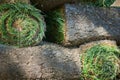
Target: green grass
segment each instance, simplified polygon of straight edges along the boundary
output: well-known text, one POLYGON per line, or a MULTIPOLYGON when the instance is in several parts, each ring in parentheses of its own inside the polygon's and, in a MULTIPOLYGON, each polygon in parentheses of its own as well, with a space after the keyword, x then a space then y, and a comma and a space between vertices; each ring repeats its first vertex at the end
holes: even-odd
POLYGON ((46 31, 46 40, 52 42, 58 43, 62 43, 64 40, 64 29, 65 25, 64 27, 65 22, 62 11, 60 10, 62 9, 57 9, 57 10, 46 12, 46 22, 47 26, 46 31))
POLYGON ((44 22, 43 17, 40 13, 42 12, 29 4, 21 3, 6 4, 8 3, 0 5, 0 43, 2 44, 15 46, 22 47, 33 46, 37 44, 41 41, 44 36, 45 26, 44 22))
POLYGON ((116 76, 120 73, 120 64, 119 66, 120 60, 119 61, 120 55, 120 50, 118 48, 114 47, 107 46, 103 45, 96 45, 89 49, 83 54, 82 55, 81 59, 82 63, 82 67, 81 80, 114 80, 116 76))

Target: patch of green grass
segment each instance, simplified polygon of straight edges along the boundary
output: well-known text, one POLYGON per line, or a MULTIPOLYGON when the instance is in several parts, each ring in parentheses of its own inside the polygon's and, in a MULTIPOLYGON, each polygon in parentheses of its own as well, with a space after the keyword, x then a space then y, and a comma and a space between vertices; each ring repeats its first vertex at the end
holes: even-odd
POLYGON ((82 63, 82 67, 81 80, 113 80, 120 72, 120 64, 119 66, 120 60, 119 61, 120 55, 120 50, 118 48, 114 47, 107 46, 103 45, 96 45, 89 49, 83 54, 82 55, 81 59, 82 63))
POLYGON ((47 26, 46 29, 46 40, 52 42, 58 43, 62 43, 64 40, 64 26, 65 22, 62 11, 60 10, 62 9, 57 9, 57 10, 46 12, 46 22, 47 26))
POLYGON ((3 44, 9 45, 16 46, 20 47, 33 46, 37 44, 41 41, 44 36, 45 26, 44 22, 43 17, 40 13, 41 13, 41 11, 32 6, 28 4, 22 3, 17 3, 9 4, 8 3, 0 5, 0 43, 3 44))

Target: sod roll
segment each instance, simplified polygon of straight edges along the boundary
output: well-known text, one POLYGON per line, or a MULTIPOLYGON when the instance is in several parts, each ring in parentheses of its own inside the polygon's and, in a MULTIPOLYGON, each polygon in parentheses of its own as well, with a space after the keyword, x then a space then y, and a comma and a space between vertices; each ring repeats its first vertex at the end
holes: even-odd
POLYGON ((82 64, 82 72, 81 79, 84 80, 89 80, 87 79, 94 80, 112 80, 116 79, 116 77, 120 72, 120 64, 119 66, 120 60, 119 61, 120 55, 120 50, 115 47, 113 47, 105 45, 96 45, 86 51, 84 54, 83 53, 81 58, 82 64))
POLYGON ((120 13, 120 8, 115 7, 117 8, 95 7, 90 5, 72 4, 66 4, 66 5, 58 10, 54 11, 47 12, 48 16, 46 20, 47 24, 47 28, 49 32, 45 34, 50 37, 48 40, 51 39, 55 42, 54 38, 55 36, 58 40, 57 41, 60 39, 62 39, 62 43, 67 46, 76 46, 84 43, 98 40, 102 40, 106 39, 111 40, 116 40, 118 44, 119 42, 120 44, 120 16, 119 11, 120 13), (56 36, 57 32, 60 35, 61 32, 62 36, 56 36), (64 37, 63 35, 64 33, 64 37), (60 25, 61 24, 63 25, 60 25))
POLYGON ((41 13, 41 11, 37 9, 30 5, 23 3, 15 3, 11 4, 6 4, 0 5, 0 15, 1 13, 0 18, 0 44, 2 44, 21 47, 33 46, 39 44, 42 39, 44 35, 45 27, 45 25, 43 17, 40 13, 41 13))
POLYGON ((81 64, 82 66, 81 71, 82 69, 81 76, 81 80, 119 80, 120 78, 117 78, 117 77, 120 73, 120 49, 118 49, 118 47, 114 45, 115 43, 108 40, 104 40, 100 41, 97 41, 85 44, 81 46, 80 47, 80 52, 84 53, 82 54, 81 55, 81 64))
POLYGON ((5 46, 1 46, 0 44, 0 79, 3 80, 79 80, 80 76, 80 71, 81 73, 80 66, 79 49, 79 48, 70 49, 62 47, 58 45, 50 43, 44 42, 43 45, 36 46, 32 47, 22 48, 16 48, 5 46))

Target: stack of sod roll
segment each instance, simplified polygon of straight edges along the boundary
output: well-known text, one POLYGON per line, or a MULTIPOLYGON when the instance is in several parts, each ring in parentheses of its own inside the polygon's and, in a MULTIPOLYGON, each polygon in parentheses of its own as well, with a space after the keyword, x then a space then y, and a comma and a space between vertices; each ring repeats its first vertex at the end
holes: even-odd
POLYGON ((5 4, 0 5, 0 43, 3 44, 15 46, 21 47, 32 46, 38 44, 42 39, 44 35, 45 27, 45 25, 43 17, 40 13, 41 13, 41 11, 30 5, 25 3, 10 3, 12 4, 7 3, 5 4))
MULTIPOLYGON (((22 67, 21 69, 25 69, 25 73, 31 76, 26 77, 40 77, 40 79, 51 79, 56 78, 58 80, 60 77, 60 80, 65 79, 69 79, 68 77, 75 79, 72 74, 77 75, 80 80, 112 80, 116 79, 116 76, 120 74, 120 51, 116 45, 112 46, 107 44, 101 44, 99 41, 102 40, 111 39, 120 42, 120 19, 119 15, 120 9, 118 8, 98 8, 101 7, 108 7, 116 0, 59 0, 61 1, 55 0, 31 0, 32 4, 37 5, 39 10, 32 6, 28 4, 18 2, 14 3, 7 3, 0 5, 0 44, 10 45, 15 46, 21 47, 34 46, 41 42, 45 34, 45 29, 47 24, 46 33, 46 40, 52 42, 58 43, 69 46, 77 46, 81 45, 80 48, 82 48, 82 44, 88 42, 98 41, 98 44, 94 43, 90 48, 89 43, 84 47, 84 51, 77 49, 71 51, 72 49, 65 48, 67 51, 64 50, 64 47, 60 47, 52 44, 45 44, 40 47, 29 48, 11 49, 7 51, 5 46, 5 50, 1 49, 1 53, 6 53, 1 58, 1 62, 4 66, 4 63, 8 64, 7 68, 10 67, 10 69, 6 70, 7 73, 2 73, 6 75, 9 74, 7 71, 13 71, 10 70, 14 63, 22 67), (84 2, 89 3, 89 5, 81 4, 64 4, 70 2, 84 2), (43 17, 40 10, 44 11, 45 15, 45 23, 43 17), (13 57, 18 53, 18 57, 13 57), (4 59, 5 57, 10 59, 4 59), (11 50, 12 52, 14 54, 11 54, 11 50), (78 53, 74 56, 72 55, 78 53), (12 63, 12 65, 8 63, 12 63), (13 62, 11 60, 12 60, 13 58, 13 62), (9 60, 10 62, 7 62, 9 60), (46 25, 45 24, 46 21, 46 25)), ((5 68, 2 66, 3 70, 5 68)), ((15 73, 13 72, 12 76, 15 73)), ((14 75, 17 77, 19 76, 14 75)))

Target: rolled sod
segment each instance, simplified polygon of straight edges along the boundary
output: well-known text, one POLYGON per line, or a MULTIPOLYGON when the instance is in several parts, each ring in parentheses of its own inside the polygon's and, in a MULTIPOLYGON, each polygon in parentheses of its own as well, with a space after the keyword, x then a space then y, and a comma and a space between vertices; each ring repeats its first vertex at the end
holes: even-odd
POLYGON ((120 72, 120 63, 119 65, 120 61, 119 59, 120 57, 120 50, 116 47, 104 45, 99 45, 101 44, 97 45, 96 45, 85 51, 85 53, 83 53, 81 58, 82 64, 81 80, 112 80, 116 79, 116 77, 120 72))
POLYGON ((18 3, 8 4, 10 3, 6 4, 8 3, 0 5, 0 15, 1 13, 0 18, 0 44, 2 44, 21 47, 33 46, 39 44, 44 36, 45 27, 45 23, 42 14, 41 16, 41 11, 32 6, 28 4, 22 3, 18 3))
POLYGON ((47 26, 46 39, 49 41, 60 43, 63 43, 63 45, 68 46, 79 46, 81 44, 93 41, 109 39, 107 40, 116 40, 119 45, 120 41, 120 19, 119 15, 120 17, 119 11, 120 13, 120 8, 115 7, 113 8, 101 7, 97 7, 89 5, 79 4, 65 4, 64 6, 56 10, 52 11, 47 11, 46 14, 46 20, 47 26))

